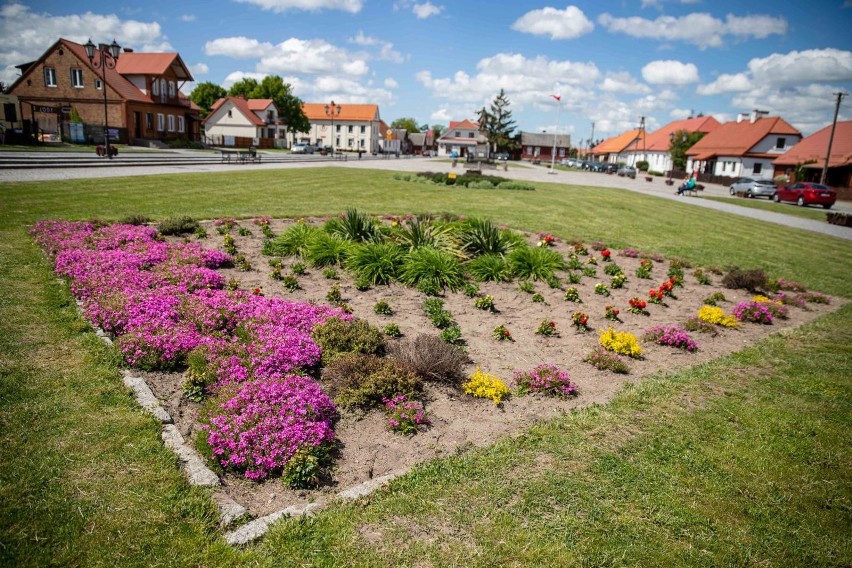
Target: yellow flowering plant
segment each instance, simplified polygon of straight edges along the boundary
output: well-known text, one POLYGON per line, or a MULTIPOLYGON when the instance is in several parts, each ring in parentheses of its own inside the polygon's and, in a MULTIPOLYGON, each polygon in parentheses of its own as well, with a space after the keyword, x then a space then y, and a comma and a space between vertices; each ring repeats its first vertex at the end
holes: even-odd
POLYGON ((640 345, 636 336, 628 332, 617 332, 611 326, 607 330, 602 330, 599 340, 600 345, 609 351, 628 356, 632 358, 638 359, 642 358, 642 350, 640 345))
POLYGON ((735 317, 731 315, 726 315, 723 309, 719 307, 707 305, 703 305, 699 310, 697 315, 699 319, 705 322, 726 327, 734 328, 739 326, 739 323, 735 317))
POLYGON ((475 371, 469 378, 470 380, 462 385, 466 394, 481 398, 489 398, 496 404, 500 404, 509 394, 509 390, 506 384, 494 375, 482 371, 478 366, 475 371))

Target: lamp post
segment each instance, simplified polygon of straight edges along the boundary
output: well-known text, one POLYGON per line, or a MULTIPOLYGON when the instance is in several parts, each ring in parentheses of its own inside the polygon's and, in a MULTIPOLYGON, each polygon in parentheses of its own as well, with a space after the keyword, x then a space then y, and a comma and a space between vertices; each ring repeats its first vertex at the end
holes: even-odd
POLYGON ((110 160, 112 156, 109 139, 108 115, 107 94, 106 69, 114 69, 121 49, 115 40, 109 45, 101 43, 97 47, 98 57, 95 59, 95 53, 96 47, 90 39, 84 46, 88 58, 92 67, 96 69, 100 67, 102 72, 102 87, 104 99, 104 134, 106 154, 110 160))
POLYGON ((335 153, 335 146, 334 142, 335 138, 334 125, 334 117, 340 115, 341 109, 341 105, 335 105, 335 103, 332 99, 329 106, 327 103, 324 108, 326 115, 330 117, 331 121, 331 139, 332 155, 336 154, 335 153))

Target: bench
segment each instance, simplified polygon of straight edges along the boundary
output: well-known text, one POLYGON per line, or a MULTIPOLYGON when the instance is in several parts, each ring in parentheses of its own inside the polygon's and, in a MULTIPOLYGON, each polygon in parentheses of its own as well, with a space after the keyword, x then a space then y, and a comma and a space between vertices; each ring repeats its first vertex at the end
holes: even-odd
POLYGON ((699 191, 700 192, 704 190, 704 186, 700 184, 696 184, 695 188, 684 190, 683 194, 686 195, 697 196, 699 191))
POLYGON ((221 155, 221 162, 223 163, 228 162, 226 163, 231 163, 232 156, 238 160, 240 159, 239 152, 232 150, 222 149, 218 151, 220 151, 221 155))

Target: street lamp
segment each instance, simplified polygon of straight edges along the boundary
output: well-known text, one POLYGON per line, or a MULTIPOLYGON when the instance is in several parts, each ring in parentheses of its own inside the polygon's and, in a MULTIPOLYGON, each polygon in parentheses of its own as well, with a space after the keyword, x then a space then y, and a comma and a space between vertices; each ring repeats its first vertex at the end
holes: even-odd
POLYGON ((102 87, 104 99, 104 134, 106 154, 112 160, 112 154, 110 149, 108 119, 107 93, 106 68, 114 69, 121 49, 115 40, 109 45, 101 43, 97 46, 97 50, 99 57, 95 60, 95 53, 96 47, 90 39, 84 46, 88 58, 92 66, 96 69, 100 67, 102 72, 102 87))
POLYGON ((340 115, 341 109, 341 105, 335 105, 335 102, 332 100, 329 105, 325 105, 324 109, 326 114, 331 120, 331 139, 332 155, 336 154, 335 153, 334 139, 335 135, 334 128, 334 117, 340 115))

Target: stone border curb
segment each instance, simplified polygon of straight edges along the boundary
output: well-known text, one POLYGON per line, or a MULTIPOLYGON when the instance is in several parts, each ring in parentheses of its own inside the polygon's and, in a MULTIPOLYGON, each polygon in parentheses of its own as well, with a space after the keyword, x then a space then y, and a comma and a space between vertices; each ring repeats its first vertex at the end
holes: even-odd
MULTIPOLYGON (((160 405, 158 400, 143 379, 131 375, 130 371, 126 370, 122 370, 123 382, 126 386, 133 390, 136 402, 144 409, 151 413, 164 424, 172 424, 173 420, 166 410, 160 405)), ((104 339, 109 340, 109 338, 104 339)))

